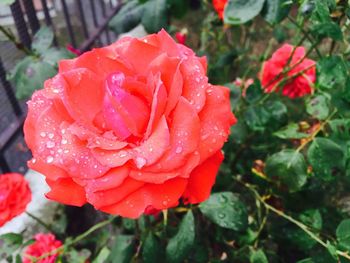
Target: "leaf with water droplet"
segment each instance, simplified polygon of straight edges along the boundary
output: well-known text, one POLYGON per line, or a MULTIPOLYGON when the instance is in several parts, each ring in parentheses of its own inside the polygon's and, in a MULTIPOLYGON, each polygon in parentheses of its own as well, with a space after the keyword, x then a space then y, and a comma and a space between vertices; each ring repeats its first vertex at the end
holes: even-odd
POLYGON ((154 263, 161 262, 163 257, 162 253, 163 249, 157 237, 151 232, 149 232, 144 242, 142 249, 142 257, 143 263, 154 263))
POLYGON ((202 203, 199 207, 202 213, 210 220, 220 226, 226 228, 231 229, 237 231, 242 231, 246 229, 248 224, 248 216, 247 211, 245 205, 241 202, 237 196, 230 192, 221 192, 212 194, 208 200, 202 203))
POLYGON ((166 254, 167 262, 172 263, 179 263, 184 261, 191 250, 194 244, 195 236, 195 232, 194 217, 191 209, 184 217, 181 223, 178 231, 176 235, 170 239, 168 244, 166 248, 166 254))

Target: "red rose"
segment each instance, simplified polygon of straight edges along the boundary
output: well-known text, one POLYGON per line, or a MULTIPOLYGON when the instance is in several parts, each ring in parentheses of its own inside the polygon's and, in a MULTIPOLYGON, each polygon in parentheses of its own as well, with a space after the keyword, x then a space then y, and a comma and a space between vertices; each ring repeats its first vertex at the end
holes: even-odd
POLYGON ((271 58, 264 63, 261 75, 262 85, 266 93, 274 92, 278 92, 281 87, 282 89, 282 95, 292 98, 302 97, 302 96, 313 93, 313 85, 316 80, 316 74, 315 61, 305 58, 305 47, 296 47, 293 54, 294 47, 288 44, 285 44, 274 53, 271 58), (290 60, 289 67, 291 70, 282 75, 283 70, 288 66, 289 59, 290 60))
POLYGON ((24 253, 23 263, 30 263, 32 262, 31 257, 37 258, 47 254, 47 257, 44 258, 38 261, 35 262, 39 263, 54 263, 59 253, 60 252, 58 252, 48 255, 51 252, 57 249, 62 246, 62 242, 56 239, 54 235, 49 233, 45 234, 40 233, 35 235, 35 242, 27 247, 24 253))
POLYGON ((225 6, 227 2, 227 0, 212 0, 212 1, 214 8, 216 11, 220 19, 223 20, 224 16, 224 12, 225 6))
POLYGON ((27 205, 31 200, 31 192, 28 184, 24 177, 20 174, 14 173, 4 174, 0 175, 0 227, 13 218, 19 215, 25 211, 27 205))
POLYGON ((205 74, 207 68, 206 59, 197 57, 192 50, 176 42, 164 31, 139 39, 126 37, 107 47, 91 50, 74 59, 61 61, 59 65, 59 73, 53 78, 45 82, 44 89, 36 92, 28 104, 29 110, 24 129, 26 142, 32 151, 34 158, 28 163, 31 168, 44 174, 51 190, 47 195, 48 198, 67 204, 80 206, 88 202, 101 211, 137 219, 146 209, 156 209, 160 210, 176 206, 181 196, 189 203, 198 203, 208 198, 223 156, 221 149, 228 136, 231 125, 236 121, 230 109, 229 96, 229 88, 209 84, 205 74))

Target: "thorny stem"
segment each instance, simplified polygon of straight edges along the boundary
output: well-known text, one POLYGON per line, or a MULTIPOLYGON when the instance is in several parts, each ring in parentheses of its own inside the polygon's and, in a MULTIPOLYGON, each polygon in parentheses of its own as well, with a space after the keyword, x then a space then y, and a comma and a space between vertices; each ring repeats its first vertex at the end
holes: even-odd
POLYGON ((335 114, 336 114, 337 110, 336 108, 328 117, 325 121, 321 123, 319 127, 301 144, 296 150, 296 152, 300 152, 304 147, 316 137, 319 132, 323 130, 325 126, 331 119, 335 114))
POLYGON ((25 213, 30 217, 36 221, 50 232, 55 232, 49 225, 44 222, 39 218, 33 214, 27 211, 25 213))
POLYGON ((77 243, 82 240, 88 236, 92 233, 101 228, 109 224, 113 221, 115 217, 110 217, 109 219, 101 222, 93 226, 89 229, 80 235, 73 239, 73 240, 66 243, 56 249, 44 254, 39 257, 33 257, 29 255, 25 255, 27 256, 31 259, 32 263, 34 263, 38 262, 43 259, 53 255, 58 254, 62 252, 67 248, 77 243))
MULTIPOLYGON (((314 233, 311 231, 309 227, 305 225, 301 222, 286 214, 282 211, 279 210, 267 203, 265 201, 260 195, 254 188, 253 186, 247 183, 245 183, 240 180, 236 179, 239 182, 253 193, 256 198, 260 203, 264 205, 267 210, 271 211, 280 216, 299 227, 301 229, 313 239, 317 242, 322 246, 326 248, 328 248, 328 246, 326 242, 325 242, 314 233)), ((350 255, 346 252, 338 250, 334 252, 339 256, 343 257, 347 259, 350 259, 350 255)))
POLYGON ((13 34, 10 30, 8 30, 4 27, 0 25, 0 31, 6 36, 9 41, 13 43, 16 47, 18 49, 22 51, 27 55, 35 56, 36 55, 33 51, 29 49, 21 43, 17 41, 16 37, 13 34))

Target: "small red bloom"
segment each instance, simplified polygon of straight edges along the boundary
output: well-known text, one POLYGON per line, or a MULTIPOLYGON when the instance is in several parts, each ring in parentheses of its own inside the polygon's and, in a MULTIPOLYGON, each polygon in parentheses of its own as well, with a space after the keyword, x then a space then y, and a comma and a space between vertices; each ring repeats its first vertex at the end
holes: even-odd
POLYGON ((13 218, 25 211, 27 205, 31 200, 31 192, 28 183, 22 175, 15 173, 4 174, 0 175, 0 227, 13 218))
MULTIPOLYGON (((32 261, 29 257, 33 257, 37 258, 43 256, 44 254, 48 254, 62 246, 62 242, 56 239, 54 235, 50 233, 46 234, 40 233, 35 235, 35 242, 31 245, 27 247, 24 254, 23 263, 31 263, 32 261)), ((39 263, 54 263, 59 253, 53 253, 52 255, 48 255, 48 256, 36 262, 39 263)))
POLYGON ((175 37, 178 42, 179 43, 184 45, 186 41, 187 37, 187 34, 186 34, 182 32, 176 32, 175 37))
POLYGON ((291 45, 285 44, 274 53, 270 59, 265 62, 260 76, 261 78, 262 85, 266 93, 274 92, 278 92, 281 87, 282 89, 282 95, 292 98, 301 97, 313 93, 313 85, 316 80, 316 74, 315 61, 305 58, 305 47, 297 47, 295 48, 291 45), (284 74, 282 74, 283 70, 288 66, 290 70, 284 74))
POLYGON ((224 16, 224 9, 227 2, 227 0, 213 0, 212 2, 215 10, 216 10, 217 13, 221 20, 223 20, 224 16))

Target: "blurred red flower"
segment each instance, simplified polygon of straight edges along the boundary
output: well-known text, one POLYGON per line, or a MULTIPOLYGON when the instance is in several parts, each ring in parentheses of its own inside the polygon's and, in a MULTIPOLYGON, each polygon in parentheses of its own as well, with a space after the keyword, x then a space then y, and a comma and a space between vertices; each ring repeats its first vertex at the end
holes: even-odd
POLYGON ((57 252, 52 254, 49 253, 57 249, 62 246, 62 242, 56 239, 54 235, 50 233, 46 234, 40 233, 35 235, 35 242, 27 247, 24 252, 23 261, 23 263, 30 263, 33 261, 29 258, 31 257, 38 258, 44 255, 49 254, 50 254, 46 257, 38 261, 35 262, 37 263, 55 263, 56 259, 59 254, 59 252, 57 252))
POLYGON ((216 10, 217 13, 220 19, 223 20, 224 16, 224 12, 225 6, 228 0, 213 0, 212 2, 215 10, 216 10))
POLYGON ((263 64, 262 72, 260 74, 262 85, 266 93, 277 92, 282 88, 282 95, 292 98, 301 97, 313 93, 313 86, 316 80, 316 62, 305 57, 306 52, 304 47, 294 47, 288 44, 285 44, 275 52, 270 59, 263 64), (282 72, 287 68, 291 69, 286 72, 282 72))
POLYGON ((19 215, 25 211, 26 207, 31 200, 31 192, 28 184, 24 177, 20 174, 14 173, 9 173, 0 175, 0 227, 13 218, 19 215))
POLYGON ((187 37, 187 34, 183 32, 176 32, 175 37, 178 42, 179 43, 185 45, 187 37))

